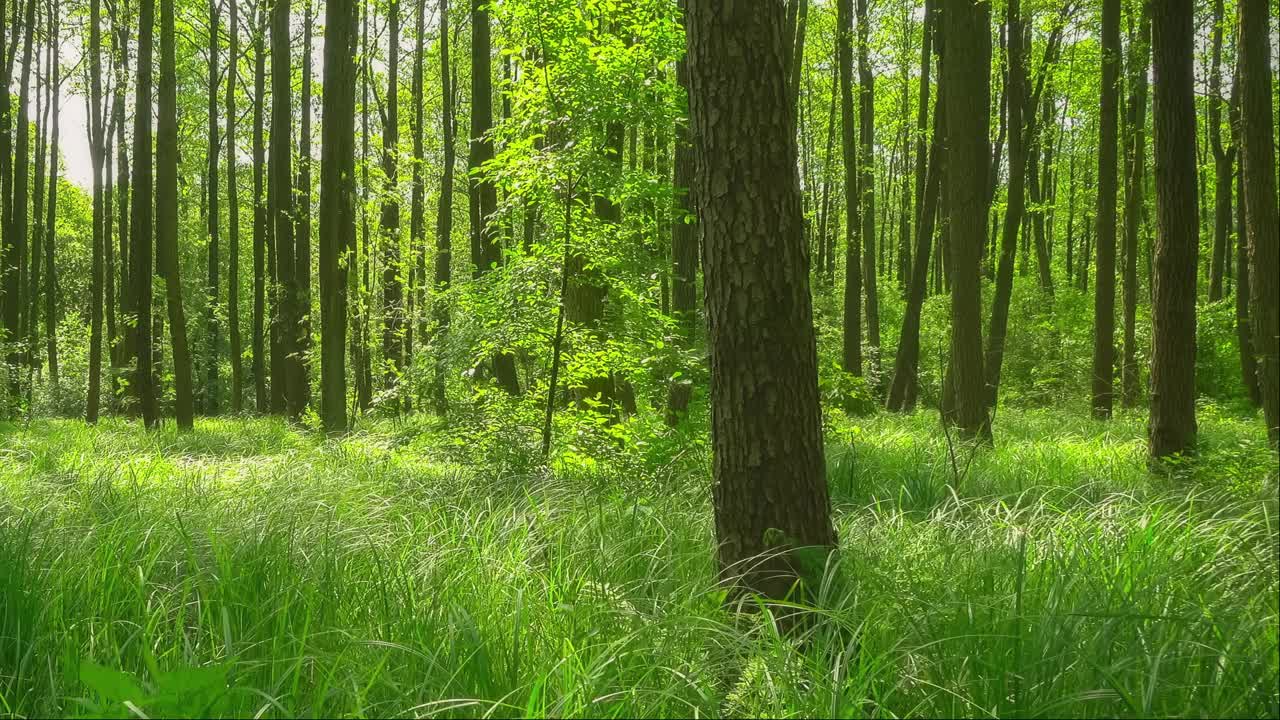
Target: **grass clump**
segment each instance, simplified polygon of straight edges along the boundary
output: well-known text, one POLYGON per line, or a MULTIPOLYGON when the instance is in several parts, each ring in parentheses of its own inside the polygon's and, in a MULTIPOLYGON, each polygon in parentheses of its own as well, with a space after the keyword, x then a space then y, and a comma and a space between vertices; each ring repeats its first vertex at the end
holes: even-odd
POLYGON ((92 428, 62 420, 0 428, 0 715, 457 716, 661 717, 666 716, 1274 716, 1280 713, 1275 458, 1254 426, 1221 414, 1202 421, 1202 456, 1183 477, 1151 477, 1146 472, 1140 417, 1123 415, 1109 425, 1056 413, 1002 411, 997 449, 970 457, 966 448, 950 450, 932 415, 869 417, 834 426, 828 452, 845 582, 818 596, 804 637, 780 637, 765 612, 738 617, 724 609, 713 566, 713 532, 706 475, 696 472, 662 483, 637 483, 609 463, 558 465, 559 470, 510 473, 450 461, 451 440, 429 427, 375 426, 339 441, 320 440, 274 420, 201 420, 193 434, 150 433, 116 420, 92 428))

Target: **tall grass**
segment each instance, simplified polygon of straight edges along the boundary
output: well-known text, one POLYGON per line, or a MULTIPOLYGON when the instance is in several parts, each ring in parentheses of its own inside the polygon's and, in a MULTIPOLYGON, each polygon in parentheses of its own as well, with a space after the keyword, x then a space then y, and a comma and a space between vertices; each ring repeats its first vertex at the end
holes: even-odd
POLYGON ((806 610, 815 617, 802 638, 779 636, 765 612, 737 616, 724 608, 715 581, 708 479, 697 475, 661 486, 637 487, 608 469, 510 476, 448 462, 432 437, 406 439, 404 429, 380 425, 340 441, 321 441, 273 420, 204 420, 192 434, 151 433, 115 420, 93 429, 66 420, 0 427, 0 715, 480 716, 1248 716, 1280 716, 1275 461, 1256 426, 1219 415, 1203 421, 1204 455, 1182 475, 1152 478, 1144 469, 1141 418, 1123 416, 1108 425, 1048 412, 1007 412, 996 421, 1000 448, 977 454, 950 446, 929 414, 834 423, 828 456, 842 550, 831 583, 806 610))

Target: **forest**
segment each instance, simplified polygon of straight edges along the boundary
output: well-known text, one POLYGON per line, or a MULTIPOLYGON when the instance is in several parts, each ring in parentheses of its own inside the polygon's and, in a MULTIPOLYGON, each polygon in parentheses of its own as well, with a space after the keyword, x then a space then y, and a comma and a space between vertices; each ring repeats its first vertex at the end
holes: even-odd
POLYGON ((0 0, 0 717, 1280 717, 1280 161, 1280 3, 1257 0, 0 0))

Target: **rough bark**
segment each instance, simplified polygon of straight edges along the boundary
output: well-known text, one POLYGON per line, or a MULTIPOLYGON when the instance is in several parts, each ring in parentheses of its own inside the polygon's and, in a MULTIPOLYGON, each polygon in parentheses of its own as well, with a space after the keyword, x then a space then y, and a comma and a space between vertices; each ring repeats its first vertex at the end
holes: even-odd
POLYGON ((1153 259, 1151 397, 1148 451, 1153 459, 1191 451, 1195 441, 1196 277, 1198 265, 1198 208, 1196 199, 1194 94, 1192 0, 1163 0, 1152 5, 1153 33, 1154 96, 1153 116, 1157 230, 1153 259))
POLYGON ((347 431, 345 354, 347 325, 348 259, 353 256, 355 247, 354 162, 355 141, 354 124, 355 112, 356 2, 352 0, 327 0, 325 7, 324 85, 321 160, 319 271, 321 314, 321 417, 326 432, 337 433, 347 431))
POLYGON ((1111 416, 1114 397, 1115 351, 1114 331, 1115 317, 1115 280, 1118 110, 1121 51, 1119 35, 1120 15, 1120 0, 1103 0, 1101 33, 1102 55, 1102 81, 1099 130, 1096 262, 1094 332, 1092 371, 1092 413, 1095 418, 1106 419, 1111 416))
POLYGON ((853 93, 853 0, 837 0, 837 61, 839 68, 841 107, 841 147, 844 170, 844 179, 846 264, 845 271, 842 364, 843 370, 856 376, 862 376, 862 346, 861 305, 862 284, 859 205, 858 188, 859 179, 853 93))
POLYGON ((272 356, 272 392, 274 409, 294 419, 300 419, 307 405, 303 388, 307 385, 306 369, 300 350, 302 327, 301 299, 297 274, 294 222, 294 180, 292 170, 292 69, 289 0, 274 0, 271 15, 271 76, 272 94, 269 208, 272 222, 277 284, 276 330, 279 359, 274 346, 272 356))
POLYGON ((239 77, 239 33, 238 0, 228 0, 229 9, 228 48, 228 62, 226 94, 226 128, 225 132, 228 211, 228 291, 229 357, 231 364, 231 410, 238 414, 243 408, 242 336, 240 331, 239 302, 240 287, 239 198, 237 177, 236 110, 236 87, 239 77))
POLYGON ((1129 80, 1130 91, 1127 103, 1126 141, 1128 148, 1128 165, 1125 180, 1125 213, 1123 268, 1123 316, 1122 403, 1125 407, 1136 407, 1141 393, 1140 370, 1137 360, 1136 318, 1138 286, 1137 270, 1138 240, 1143 202, 1146 172, 1146 154, 1147 76, 1150 47, 1150 18, 1147 3, 1143 2, 1139 12, 1141 17, 1136 36, 1130 19, 1129 80))
POLYGON ((1266 1, 1240 2, 1238 36, 1241 100, 1240 109, 1246 216, 1251 271, 1250 280, 1250 313, 1259 387, 1268 435, 1273 448, 1280 442, 1280 278, 1280 221, 1277 210, 1274 111, 1271 85, 1275 77, 1271 68, 1270 19, 1266 1))
POLYGON ((267 212, 264 189, 266 162, 264 130, 265 114, 265 30, 265 0, 258 0, 255 7, 256 25, 254 36, 254 90, 252 151, 253 173, 253 259, 252 360, 255 388, 255 408, 260 414, 268 411, 266 342, 265 333, 266 307, 266 279, 267 212))
POLYGON ((1228 238, 1232 223, 1232 168, 1234 164, 1235 147, 1224 147, 1221 130, 1223 101, 1222 92, 1222 58, 1224 7, 1224 0, 1214 0, 1211 34, 1211 68, 1209 72, 1207 127, 1215 167, 1213 244, 1210 265, 1210 280, 1208 298, 1211 303, 1223 298, 1223 281, 1228 249, 1228 238))
POLYGON ((787 89, 783 44, 784 9, 781 3, 752 4, 722 0, 689 0, 686 19, 691 113, 698 172, 694 190, 704 239, 705 297, 709 322, 712 374, 714 501, 721 577, 734 586, 775 598, 784 597, 798 575, 782 555, 758 558, 772 548, 765 536, 780 533, 790 545, 834 547, 836 540, 825 479, 812 312, 796 162, 794 110, 787 89))
MULTIPOLYGON (((132 192, 130 270, 135 306, 135 347, 136 369, 131 383, 136 392, 139 411, 146 427, 155 427, 159 421, 154 380, 153 304, 152 300, 153 280, 153 164, 151 114, 147 112, 135 112, 132 192)), ((152 103, 152 52, 154 16, 154 0, 140 0, 138 22, 138 51, 135 93, 135 107, 148 108, 152 103)))

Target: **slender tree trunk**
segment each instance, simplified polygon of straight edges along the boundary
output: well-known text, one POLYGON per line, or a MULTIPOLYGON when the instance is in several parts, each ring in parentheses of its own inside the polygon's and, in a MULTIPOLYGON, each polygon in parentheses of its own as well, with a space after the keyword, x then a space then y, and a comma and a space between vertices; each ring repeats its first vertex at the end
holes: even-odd
POLYGON ((750 4, 723 0, 689 0, 687 17, 691 117, 699 170, 695 194, 705 244, 706 302, 710 324, 715 512, 721 577, 734 586, 774 598, 785 597, 799 574, 783 554, 760 559, 762 553, 791 546, 836 546, 825 479, 813 325, 799 184, 796 180, 795 122, 781 50, 784 9, 781 3, 750 4), (726 192, 716 178, 737 177, 726 192))
POLYGON ((208 201, 208 244, 205 322, 206 326, 206 377, 203 395, 203 411, 208 415, 216 415, 219 411, 219 327, 217 310, 220 283, 219 272, 219 214, 217 92, 218 88, 218 34, 220 19, 217 0, 208 0, 209 32, 207 159, 206 186, 208 201))
POLYGON ((1280 221, 1277 217, 1276 170, 1276 149, 1272 84, 1275 78, 1271 64, 1270 19, 1266 1, 1238 3, 1239 19, 1238 37, 1241 99, 1240 106, 1242 151, 1247 229, 1251 270, 1250 287, 1253 350, 1258 357, 1257 376, 1268 433, 1273 448, 1280 442, 1280 281, 1280 221))
MULTIPOLYGON (((425 206, 424 83, 426 0, 415 0, 415 43, 412 74, 412 136, 413 148, 410 226, 410 261, 413 265, 409 294, 410 311, 406 326, 405 359, 407 366, 412 366, 415 352, 414 340, 424 341, 427 335, 426 294, 427 280, 426 267, 425 206)), ((406 393, 406 410, 409 410, 410 393, 406 393)))
POLYGON ((1137 407, 1141 393, 1140 370, 1137 358, 1136 320, 1138 285, 1137 272, 1138 238, 1141 219, 1146 161, 1146 134, 1147 76, 1150 47, 1150 17, 1147 3, 1143 2, 1139 12, 1141 16, 1136 36, 1132 30, 1132 18, 1130 24, 1129 73, 1130 91, 1127 110, 1127 137, 1129 166, 1126 172, 1123 286, 1124 339, 1122 365, 1122 402, 1125 407, 1137 407))
POLYGON ((1163 0, 1152 5, 1154 77, 1154 154, 1158 229, 1154 257, 1154 278, 1152 313, 1151 405, 1149 431, 1149 452, 1154 459, 1191 451, 1196 437, 1195 399, 1197 234, 1195 132, 1192 0, 1163 0))
MULTIPOLYGON (((159 424, 153 363, 154 358, 153 329, 154 318, 152 297, 154 230, 152 225, 153 211, 153 161, 151 116, 150 112, 134 112, 134 151, 131 224, 131 272, 136 318, 136 368, 132 383, 136 391, 139 409, 146 427, 155 427, 159 424)), ((149 108, 152 103, 152 51, 154 16, 154 0, 140 0, 138 22, 138 48, 135 108, 149 108)))
POLYGON ((6 336, 11 342, 7 360, 9 376, 9 414, 14 415, 23 396, 21 379, 23 363, 22 338, 26 259, 29 227, 30 133, 29 111, 30 80, 35 28, 35 0, 26 0, 24 20, 20 20, 17 30, 22 32, 21 70, 19 75, 17 123, 12 168, 12 206, 8 208, 9 222, 5 234, 9 239, 0 258, 5 272, 3 314, 6 336))
POLYGON ((258 413, 268 412, 266 342, 265 330, 266 308, 266 293, 267 213, 264 191, 264 179, 266 167, 266 157, 264 131, 265 115, 265 34, 266 30, 265 11, 265 0, 258 0, 254 10, 256 21, 254 44, 255 69, 254 78, 253 135, 252 141, 254 230, 253 243, 254 278, 252 320, 252 359, 255 389, 255 407, 258 413))
POLYGON ((370 268, 372 259, 370 254, 369 191, 369 107, 370 71, 369 67, 370 49, 368 36, 370 11, 367 3, 361 3, 361 89, 362 93, 361 110, 361 180, 360 184, 361 238, 358 254, 354 254, 352 261, 357 269, 357 289, 353 323, 353 360, 356 364, 357 400, 360 411, 368 410, 372 404, 372 365, 369 349, 368 326, 368 297, 371 290, 370 268))
POLYGON ((175 390, 175 413, 179 430, 190 430, 193 426, 193 403, 191 359, 188 350, 178 254, 178 140, 176 92, 177 88, 174 27, 174 0, 160 0, 161 14, 161 74, 158 89, 158 116, 156 154, 156 239, 162 274, 165 279, 175 390))
POLYGON ((301 370, 300 376, 293 379, 293 409, 301 416, 311 401, 311 378, 312 287, 311 283, 312 233, 312 64, 313 0, 306 0, 303 25, 302 92, 300 108, 299 153, 296 199, 294 270, 295 292, 294 307, 296 316, 295 337, 296 358, 293 367, 301 370))
POLYGON ((1119 80, 1121 52, 1119 36, 1120 0, 1103 0, 1101 33, 1102 39, 1102 82, 1099 135, 1097 229, 1097 276, 1094 284, 1095 296, 1094 341, 1092 371, 1092 409, 1096 419, 1110 419, 1113 407, 1115 362, 1114 353, 1115 262, 1117 213, 1116 201, 1119 80))
POLYGON ((228 223, 228 313, 231 371, 231 410, 238 414, 243 408, 242 339, 240 329, 239 297, 240 293, 239 197, 237 177, 236 111, 236 87, 239 77, 239 33, 238 0, 228 0, 230 21, 228 31, 229 37, 226 97, 226 129, 225 133, 227 177, 228 223))
POLYGON ((868 0, 857 0, 856 10, 858 41, 859 109, 858 129, 860 142, 861 240, 863 251, 863 281, 866 297, 867 342, 872 350, 872 367, 875 375, 879 374, 880 323, 877 284, 877 259, 875 245, 875 231, 874 92, 874 79, 869 58, 870 22, 868 16, 868 0))
POLYGON ((46 225, 46 235, 44 241, 45 284, 44 291, 45 339, 49 381, 51 386, 56 388, 59 383, 59 359, 57 337, 57 299, 56 246, 58 242, 56 228, 56 214, 59 177, 58 165, 60 130, 60 54, 56 49, 60 35, 60 2, 52 2, 51 25, 51 34, 54 39, 54 48, 50 55, 52 80, 51 104, 52 110, 48 195, 46 225))
MULTIPOLYGON (((677 119, 674 130, 674 159, 673 184, 675 189, 671 233, 672 277, 671 288, 671 309, 685 347, 692 347, 698 324, 696 305, 697 275, 699 263, 699 251, 696 225, 692 224, 695 218, 695 204, 691 189, 695 181, 695 152, 691 129, 687 121, 677 119)), ((686 413, 691 396, 692 387, 689 382, 676 379, 669 383, 666 422, 674 427, 686 413)), ((687 59, 682 58, 677 63, 677 82, 687 97, 689 90, 689 71, 687 59)), ((801 70, 793 65, 792 72, 794 93, 801 70)), ((802 0, 801 17, 805 17, 808 0, 802 0)), ((680 6, 682 17, 686 11, 687 0, 681 0, 680 6)), ((793 62, 802 62, 802 51, 798 50, 793 62)), ((803 44, 802 28, 798 44, 803 44)))
POLYGON ((90 335, 88 381, 86 401, 86 422, 92 424, 98 421, 100 400, 103 309, 103 247, 105 243, 103 234, 105 210, 102 184, 103 148, 101 64, 101 8, 98 0, 91 0, 89 12, 90 35, 89 42, 90 98, 91 110, 88 120, 91 139, 90 155, 93 177, 93 205, 92 252, 90 286, 90 335))
POLYGON ((302 389, 306 382, 306 369, 299 351, 301 328, 300 295, 296 276, 292 158, 292 69, 289 0, 274 0, 271 15, 271 79, 272 91, 271 136, 268 203, 273 230, 272 237, 275 251, 276 287, 275 327, 277 340, 272 349, 272 410, 283 412, 292 419, 300 419, 305 409, 305 397, 302 389))
MULTIPOLYGON (((116 140, 116 191, 119 279, 119 313, 121 320, 121 331, 115 351, 117 369, 113 377, 113 392, 123 408, 129 406, 123 391, 125 382, 130 376, 129 366, 136 356, 137 319, 130 245, 130 171, 125 129, 126 121, 125 97, 129 78, 128 58, 129 16, 127 4, 122 1, 110 6, 118 51, 115 67, 116 78, 114 103, 116 140)), ((51 258, 46 264, 53 265, 51 258)))
POLYGON ((841 145, 845 176, 844 194, 846 219, 845 227, 846 257, 844 303, 842 367, 844 371, 857 376, 862 376, 861 296, 862 292, 861 252, 859 235, 860 229, 858 187, 859 179, 853 95, 853 0, 837 0, 837 60, 839 67, 841 102, 841 145))
POLYGON ((345 362, 349 263, 355 252, 355 194, 354 187, 356 43, 357 3, 352 0, 327 0, 325 7, 324 81, 322 134, 319 269, 321 316, 321 417, 326 432, 339 433, 347 430, 345 362))
POLYGON ((1006 0, 1008 35, 1007 43, 1008 71, 1005 94, 1009 141, 1009 177, 1004 221, 984 366, 988 407, 993 409, 997 405, 1013 281, 1014 266, 1019 230, 1022 225, 1025 201, 1026 155, 1022 104, 1026 95, 1026 58, 1025 53, 1026 27, 1021 14, 1020 0, 1006 0))
POLYGON ((1210 139, 1210 148, 1214 159, 1215 175, 1214 232, 1210 269, 1209 302, 1215 302, 1223 298, 1223 278, 1232 220, 1232 171, 1235 149, 1224 147, 1221 130, 1223 97, 1222 96, 1221 69, 1224 13, 1223 0, 1214 0, 1211 34, 1211 68, 1209 73, 1208 112, 1207 122, 1210 139))
POLYGON ((447 406, 444 359, 439 347, 447 331, 450 319, 449 306, 443 295, 449 288, 451 280, 454 172, 456 163, 456 124, 454 108, 454 90, 451 80, 452 67, 449 46, 449 0, 440 0, 439 13, 441 93, 442 97, 441 116, 443 159, 436 222, 436 249, 433 282, 433 311, 437 349, 434 358, 431 395, 433 406, 438 413, 445 413, 447 406))
POLYGON ((388 43, 388 88, 384 118, 382 163, 385 179, 384 193, 381 211, 382 251, 382 285, 384 321, 382 343, 385 372, 384 385, 390 396, 393 410, 400 412, 401 391, 399 386, 403 364, 404 298, 400 244, 400 215, 398 181, 398 157, 399 127, 398 104, 398 79, 400 20, 399 0, 390 0, 389 9, 390 36, 388 43))

